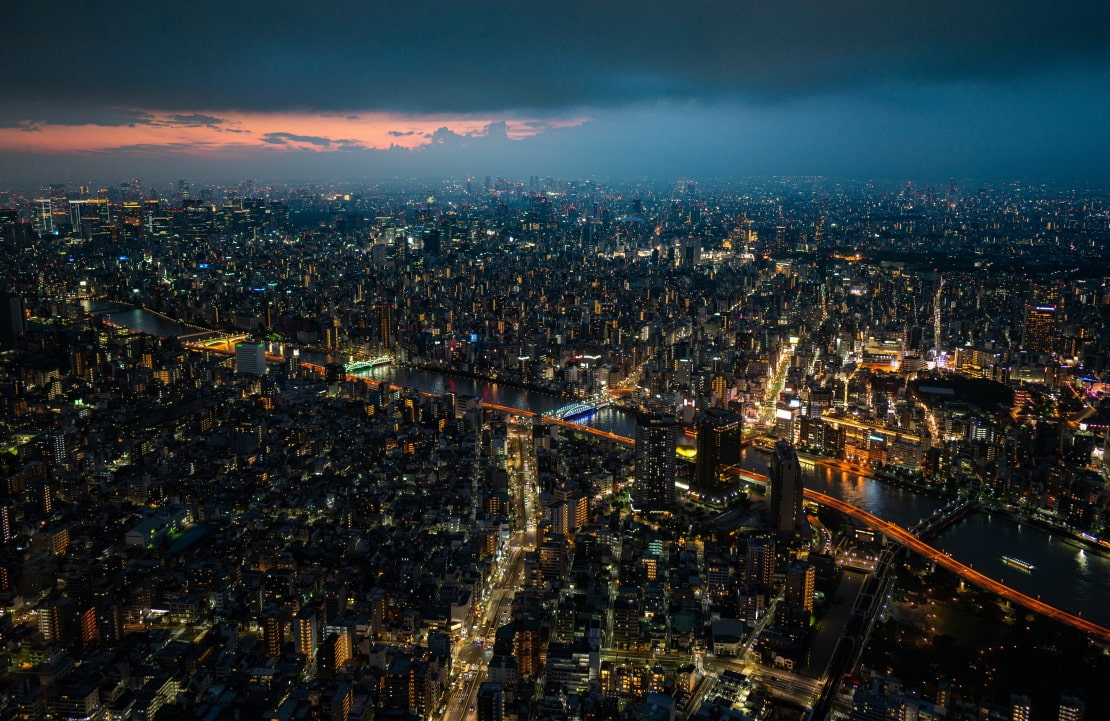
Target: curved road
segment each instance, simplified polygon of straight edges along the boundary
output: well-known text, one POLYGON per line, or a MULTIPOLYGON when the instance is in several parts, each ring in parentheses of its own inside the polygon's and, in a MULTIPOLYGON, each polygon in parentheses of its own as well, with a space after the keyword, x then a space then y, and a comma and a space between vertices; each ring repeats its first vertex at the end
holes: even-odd
MULTIPOLYGON (((1068 613, 1004 585, 965 565, 923 542, 904 528, 879 518, 853 505, 814 490, 806 488, 804 494, 806 499, 831 507, 866 524, 913 551, 928 558, 972 583, 1033 611, 1065 623, 1110 642, 1110 630, 1076 615, 1068 613)), ((568 421, 546 418, 548 422, 626 445, 635 445, 634 439, 568 421)), ((540 415, 533 411, 494 404, 483 403, 483 407, 491 410, 528 417, 540 415)), ((754 480, 765 481, 765 476, 731 466, 728 471, 754 480)), ((229 351, 213 348, 202 348, 206 350, 229 351)))
MULTIPOLYGON (((1035 612, 1065 623, 1105 641, 1110 641, 1110 629, 1094 623, 1079 616, 1066 612, 996 581, 930 546, 902 527, 879 518, 853 505, 806 487, 804 494, 806 499, 835 509, 881 532, 898 543, 946 568, 973 584, 1035 612)), ((579 424, 547 418, 550 422, 628 445, 634 445, 635 440, 579 424)), ((485 408, 532 417, 539 414, 526 410, 491 404, 482 404, 485 408)), ((766 476, 733 466, 726 470, 754 481, 766 482, 766 476)))
POLYGON ((851 516, 886 535, 893 540, 915 552, 930 559, 972 583, 1028 609, 1065 623, 1110 642, 1110 630, 1076 615, 1068 613, 1002 584, 967 566, 922 541, 902 527, 879 518, 859 508, 838 499, 810 489, 805 489, 805 498, 830 507, 851 516))
MULTIPOLYGON (((805 488, 804 493, 806 499, 835 509, 850 516, 883 533, 893 540, 915 552, 930 559, 968 581, 978 586, 1031 610, 1067 624, 1106 641, 1110 641, 1110 630, 1074 614, 1068 613, 1002 584, 963 564, 922 541, 902 527, 879 518, 851 504, 811 489, 805 488)), ((548 417, 545 421, 626 445, 635 445, 634 439, 580 424, 548 417)), ((533 411, 484 402, 481 407, 505 413, 533 417, 541 415, 533 411)), ((733 466, 726 470, 754 481, 766 482, 766 476, 733 466)))

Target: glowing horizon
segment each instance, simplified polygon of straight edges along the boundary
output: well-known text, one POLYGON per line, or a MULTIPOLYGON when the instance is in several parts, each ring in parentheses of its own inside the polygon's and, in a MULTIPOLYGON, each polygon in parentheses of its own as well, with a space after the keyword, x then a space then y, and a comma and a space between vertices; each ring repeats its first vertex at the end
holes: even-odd
POLYGON ((415 150, 444 142, 443 132, 465 138, 485 137, 495 125, 504 124, 506 138, 519 141, 554 128, 576 127, 587 121, 582 117, 548 119, 461 115, 423 115, 381 112, 321 113, 290 113, 179 111, 134 111, 135 121, 118 124, 60 124, 28 120, 15 127, 0 128, 0 151, 52 154, 131 152, 138 153, 179 153, 202 156, 232 152, 267 150, 279 151, 310 150, 321 152, 400 149, 415 150))

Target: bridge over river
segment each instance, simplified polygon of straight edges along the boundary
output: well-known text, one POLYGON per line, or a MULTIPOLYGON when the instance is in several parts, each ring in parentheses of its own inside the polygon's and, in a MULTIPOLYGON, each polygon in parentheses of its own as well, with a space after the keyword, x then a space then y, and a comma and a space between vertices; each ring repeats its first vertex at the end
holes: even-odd
MULTIPOLYGON (((1110 592, 1110 560, 1037 527, 990 514, 972 514, 925 545, 902 544, 944 565, 955 563, 942 547, 964 562, 962 575, 971 582, 997 591, 995 585, 1021 588, 1029 608, 1065 620, 1073 618, 1076 625, 1104 639, 1107 631, 1095 621, 1110 626, 1105 600, 1110 592), (1001 561, 1001 555, 1016 555, 1036 564, 1036 574, 1016 572, 1001 561), (1060 607, 1079 609, 1072 615, 1056 610, 1060 607), (1007 572, 1008 584, 992 580, 1007 572), (1037 605, 1041 595, 1052 603, 1037 605), (971 573, 972 562, 981 573, 971 573), (1080 615, 1089 616, 1093 621, 1082 621, 1080 615)), ((889 525, 902 531, 932 516, 942 505, 930 497, 878 482, 852 470, 821 463, 814 468, 811 478, 818 490, 806 494, 818 503, 817 494, 825 492, 854 509, 853 516, 868 524, 868 519, 855 513, 868 512, 878 525, 884 517, 897 522, 889 525)), ((370 380, 438 395, 448 391, 483 397, 483 407, 530 418, 555 409, 567 400, 484 381, 393 366, 375 366, 370 380)), ((146 309, 84 300, 85 309, 96 314, 111 313, 113 322, 132 329, 160 336, 176 336, 199 350, 233 352, 233 346, 213 347, 202 344, 214 334, 197 327, 158 316, 146 309)), ((631 447, 635 420, 621 411, 611 408, 597 411, 585 424, 553 419, 546 421, 631 447)), ((752 482, 762 482, 766 462, 761 453, 745 448, 743 467, 733 472, 752 482)), ((305 365, 333 360, 325 354, 302 351, 301 358, 305 365)), ((335 362, 349 361, 350 356, 334 357, 335 362)), ((271 362, 282 359, 271 355, 271 362)))
MULTIPOLYGON (((1060 621, 1110 643, 1110 629, 1058 608, 1014 589, 960 562, 923 541, 907 529, 878 517, 849 503, 807 487, 804 491, 805 499, 837 510, 884 534, 891 540, 929 559, 971 583, 1030 610, 1060 621)), ((576 423, 545 417, 545 421, 626 445, 634 446, 634 439, 576 423)), ((747 480, 765 484, 767 476, 737 467, 728 467, 727 471, 747 480)), ((483 404, 483 408, 526 417, 536 417, 538 413, 502 405, 483 404)))

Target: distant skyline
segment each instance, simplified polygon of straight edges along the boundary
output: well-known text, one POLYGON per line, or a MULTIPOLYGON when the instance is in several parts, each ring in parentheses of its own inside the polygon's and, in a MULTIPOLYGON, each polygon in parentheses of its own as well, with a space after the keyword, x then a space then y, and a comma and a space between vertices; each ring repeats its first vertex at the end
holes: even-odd
POLYGON ((0 37, 5 49, 0 80, 0 188, 30 183, 194 178, 213 181, 252 177, 274 182, 501 175, 632 177, 811 175, 889 179, 1016 179, 1110 186, 1110 138, 1103 128, 1110 113, 1110 3, 1087 1, 880 2, 872 0, 757 2, 485 2, 478 4, 419 0, 410 3, 344 2, 315 7, 293 2, 197 3, 23 3, 8 9, 0 37))

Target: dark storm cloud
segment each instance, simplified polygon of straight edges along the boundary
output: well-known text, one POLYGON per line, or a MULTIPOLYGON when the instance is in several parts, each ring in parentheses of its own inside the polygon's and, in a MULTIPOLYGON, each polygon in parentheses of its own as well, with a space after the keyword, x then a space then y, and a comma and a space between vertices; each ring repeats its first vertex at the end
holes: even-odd
POLYGON ((263 135, 260 139, 265 143, 275 145, 287 145, 291 143, 312 145, 321 148, 354 149, 363 147, 358 141, 347 139, 335 139, 319 136, 302 135, 285 132, 271 132, 263 135))
POLYGON ((113 107, 79 107, 59 101, 55 103, 26 103, 21 99, 28 94, 23 92, 12 97, 18 99, 0 105, 0 127, 34 129, 44 125, 61 125, 65 126, 96 125, 111 127, 122 127, 152 124, 155 118, 147 112, 113 107))
POLYGON ((131 127, 143 125, 174 127, 205 127, 224 130, 225 119, 199 113, 177 114, 157 116, 145 111, 113 107, 72 107, 62 101, 50 104, 45 103, 37 104, 18 101, 4 105, 0 110, 0 127, 19 127, 25 129, 36 129, 45 125, 77 126, 90 125, 105 127, 131 127))
POLYGON ((169 116, 163 121, 166 125, 186 127, 201 127, 218 128, 227 121, 220 118, 197 113, 191 114, 174 114, 169 116))
POLYGON ((481 112, 611 106, 663 99, 732 99, 774 101, 901 83, 1008 80, 1071 64, 1106 69, 1110 46, 1103 37, 1110 24, 1110 4, 1102 0, 932 0, 815 0, 675 2, 671 0, 564 0, 553 2, 422 0, 407 3, 337 2, 316 6, 300 2, 174 3, 123 0, 108 4, 74 1, 12 3, 1 29, 0 93, 63 106, 230 110, 373 110, 481 112))

